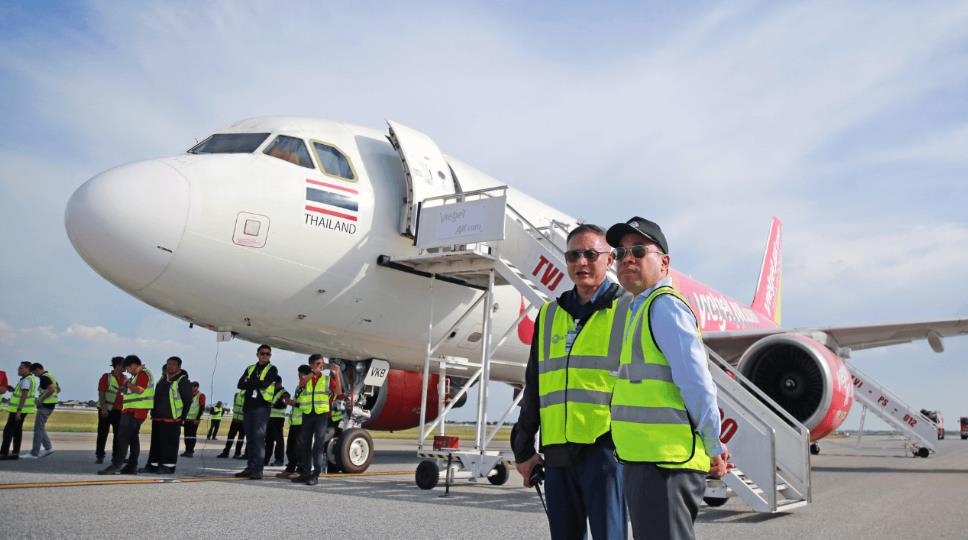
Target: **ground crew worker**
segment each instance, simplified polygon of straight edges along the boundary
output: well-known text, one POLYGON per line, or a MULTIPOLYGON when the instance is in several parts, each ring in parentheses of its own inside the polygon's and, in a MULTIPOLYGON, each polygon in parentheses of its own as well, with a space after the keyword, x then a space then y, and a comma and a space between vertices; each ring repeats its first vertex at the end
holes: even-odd
POLYGON ((243 421, 245 434, 249 442, 247 449, 248 458, 247 467, 234 475, 237 477, 261 480, 264 464, 265 438, 271 403, 275 393, 274 385, 278 374, 276 367, 271 364, 271 346, 262 343, 257 349, 257 363, 249 366, 244 370, 236 387, 245 391, 243 421))
POLYGON ((22 440, 22 433, 24 421, 29 414, 36 412, 37 379, 31 372, 32 362, 21 362, 18 368, 18 374, 20 378, 16 386, 10 388, 11 396, 8 405, 8 418, 3 431, 2 445, 0 445, 0 459, 7 460, 15 460, 20 458, 19 454, 22 440))
POLYGON ((154 377, 135 354, 124 358, 123 367, 130 376, 121 388, 123 394, 121 418, 117 434, 114 438, 111 464, 103 470, 97 471, 99 475, 138 474, 137 466, 140 453, 140 428, 153 406, 154 400, 154 377), (127 463, 122 466, 127 455, 127 463))
POLYGON ((102 464, 104 459, 107 437, 110 430, 112 432, 117 439, 123 402, 123 395, 120 390, 125 383, 124 368, 123 364, 124 358, 120 356, 114 356, 111 361, 112 370, 101 375, 98 385, 98 428, 96 442, 96 464, 102 464))
POLYGON ((708 361, 696 319, 686 300, 674 287, 669 272, 670 259, 666 237, 658 225, 641 217, 634 217, 628 221, 612 225, 607 234, 608 243, 615 248, 618 278, 622 286, 634 296, 625 330, 618 374, 611 402, 612 434, 618 458, 623 462, 625 491, 634 537, 694 539, 694 524, 705 489, 705 476, 721 477, 727 472, 729 455, 725 445, 720 442, 720 420, 716 389, 708 369, 708 361))
POLYGON ((217 401, 215 405, 211 407, 210 416, 210 427, 205 438, 208 440, 217 440, 217 436, 219 429, 221 420, 223 413, 223 405, 221 401, 217 401))
MULTIPOLYGON (((297 388, 293 397, 286 402, 290 406, 289 415, 289 430, 287 435, 286 448, 287 464, 285 470, 277 474, 277 478, 292 479, 303 475, 305 470, 302 464, 302 448, 300 443, 302 424, 302 411, 298 403, 298 396, 301 390, 297 388)), ((297 371, 300 379, 308 375, 311 371, 309 365, 303 364, 298 367, 297 371)))
POLYGON ((185 418, 185 422, 183 427, 184 433, 185 446, 186 450, 180 455, 183 457, 193 457, 197 439, 197 433, 201 417, 205 408, 206 397, 205 394, 200 392, 198 381, 192 381, 192 398, 191 405, 185 418))
POLYGON ((0 370, 0 397, 3 401, 2 407, 0 407, 0 412, 3 412, 7 410, 7 393, 11 391, 13 387, 10 387, 6 372, 4 370, 0 370))
POLYGON ((543 306, 536 319, 519 418, 511 433, 512 449, 526 487, 531 487, 531 474, 536 465, 544 462, 549 523, 552 539, 584 539, 587 529, 595 539, 626 539, 627 524, 620 465, 614 458, 614 448, 609 432, 609 402, 618 364, 622 323, 630 297, 623 294, 619 286, 606 278, 613 257, 602 228, 591 224, 581 224, 568 234, 565 256, 568 274, 575 286, 555 300, 543 306), (540 429, 542 457, 535 450, 535 435, 540 429))
POLYGON ((222 453, 215 457, 220 458, 228 458, 234 439, 238 434, 238 441, 233 459, 242 459, 242 450, 245 439, 245 433, 243 427, 243 418, 245 390, 238 390, 234 397, 232 412, 232 417, 225 447, 222 453))
POLYGON ((181 368, 182 360, 175 355, 166 360, 165 373, 156 384, 154 392, 154 402, 152 410, 152 430, 148 461, 142 472, 165 474, 173 474, 176 469, 181 428, 187 416, 192 398, 192 387, 188 373, 181 368))
MULTIPOLYGON (((344 416, 344 412, 345 402, 342 394, 343 390, 341 387, 342 382, 341 377, 330 377, 330 418, 326 435, 324 448, 328 449, 332 441, 339 438, 343 430, 341 422, 344 416)), ((335 360, 330 362, 330 372, 339 372, 342 366, 335 360)), ((337 471, 331 471, 327 468, 327 472, 339 472, 337 471)), ((327 467, 330 461, 327 458, 327 467)))
POLYGON ((314 354, 309 357, 310 374, 301 378, 297 389, 299 393, 298 402, 303 414, 303 423, 301 443, 303 454, 304 473, 291 481, 315 486, 318 482, 318 477, 324 469, 325 459, 325 438, 329 417, 329 397, 330 393, 328 377, 328 370, 324 371, 325 359, 319 354, 314 354))
POLYGON ((31 368, 38 381, 37 409, 34 423, 33 442, 30 453, 21 457, 29 459, 45 457, 53 453, 52 444, 46 429, 46 423, 53 412, 59 400, 60 387, 55 376, 44 368, 41 363, 33 363, 31 368))
POLYGON ((285 441, 283 431, 286 418, 286 407, 291 395, 284 389, 281 377, 276 377, 276 384, 270 411, 270 415, 267 425, 265 441, 265 452, 264 465, 269 465, 274 449, 275 453, 275 459, 270 465, 274 466, 280 466, 284 464, 285 450, 285 441))

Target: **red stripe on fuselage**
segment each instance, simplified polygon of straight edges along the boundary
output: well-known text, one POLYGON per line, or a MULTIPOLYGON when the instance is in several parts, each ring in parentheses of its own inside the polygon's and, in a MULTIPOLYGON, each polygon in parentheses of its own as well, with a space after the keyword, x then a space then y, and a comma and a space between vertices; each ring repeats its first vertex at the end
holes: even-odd
POLYGON ((357 217, 350 215, 337 212, 313 206, 309 205, 306 205, 304 210, 325 214, 355 222, 357 221, 357 217))
POLYGON ((310 179, 306 179, 306 182, 312 184, 347 192, 355 195, 358 194, 358 191, 354 189, 342 186, 337 185, 314 180, 310 179))

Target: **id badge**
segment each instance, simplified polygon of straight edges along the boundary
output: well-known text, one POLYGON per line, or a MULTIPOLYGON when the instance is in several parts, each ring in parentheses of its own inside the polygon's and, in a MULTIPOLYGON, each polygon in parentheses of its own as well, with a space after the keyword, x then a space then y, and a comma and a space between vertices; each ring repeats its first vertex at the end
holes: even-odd
POLYGON ((577 335, 577 331, 573 330, 567 333, 566 338, 566 351, 570 352, 574 341, 577 335))
POLYGON ((251 396, 253 398, 257 398, 258 396, 258 392, 257 390, 253 390, 251 396))

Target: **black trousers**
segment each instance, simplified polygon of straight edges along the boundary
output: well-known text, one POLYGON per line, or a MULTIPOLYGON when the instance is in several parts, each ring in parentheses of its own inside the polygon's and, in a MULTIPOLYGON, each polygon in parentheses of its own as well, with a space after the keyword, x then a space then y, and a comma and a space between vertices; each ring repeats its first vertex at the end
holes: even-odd
POLYGON ((140 454, 140 428, 145 419, 136 419, 133 413, 129 412, 121 415, 119 426, 113 441, 112 460, 112 465, 121 466, 127 455, 127 463, 136 468, 140 454))
POLYGON ((300 473, 304 472, 304 468, 301 463, 303 458, 302 453, 301 440, 301 435, 302 425, 290 425, 287 438, 287 445, 286 454, 288 461, 286 468, 287 472, 299 471, 300 473))
POLYGON ((220 419, 211 419, 210 422, 210 427, 207 434, 206 439, 216 440, 220 425, 220 419))
POLYGON ((189 453, 193 453, 196 445, 198 428, 199 424, 193 421, 186 421, 183 426, 186 452, 189 453))
MULTIPOLYGON (((121 417, 121 410, 110 410, 106 416, 101 416, 100 411, 99 412, 96 445, 96 458, 103 458, 105 454, 106 443, 109 431, 113 432, 115 438, 117 438, 121 417)), ((112 462, 117 460, 112 455, 112 462)))
POLYGON ((247 468, 250 472, 261 474, 264 466, 265 450, 265 442, 267 426, 270 412, 269 407, 253 406, 244 410, 243 417, 244 428, 249 442, 247 449, 248 458, 247 463, 247 468))
POLYGON ((24 421, 29 414, 21 414, 19 421, 15 417, 15 413, 11 412, 9 415, 3 431, 2 446, 0 446, 0 455, 19 455, 22 439, 22 433, 24 421), (12 443, 12 453, 8 454, 12 443))
POLYGON ((241 455, 243 444, 245 440, 245 434, 242 420, 233 420, 230 424, 230 426, 224 451, 226 455, 230 452, 233 443, 233 439, 238 435, 238 439, 236 444, 235 455, 236 457, 241 455))
POLYGON ((148 461, 149 465, 173 467, 177 464, 178 453, 181 430, 180 424, 175 422, 162 422, 158 420, 154 420, 152 424, 152 430, 148 461))
POLYGON ((328 413, 317 414, 313 413, 304 414, 303 419, 301 444, 304 458, 303 464, 307 474, 318 475, 324 472, 326 463, 325 452, 325 437, 327 430, 329 418, 328 413))
POLYGON ((272 456, 274 450, 275 461, 282 462, 285 456, 285 442, 283 432, 285 418, 272 418, 270 417, 268 421, 265 439, 265 454, 264 463, 268 465, 272 456))

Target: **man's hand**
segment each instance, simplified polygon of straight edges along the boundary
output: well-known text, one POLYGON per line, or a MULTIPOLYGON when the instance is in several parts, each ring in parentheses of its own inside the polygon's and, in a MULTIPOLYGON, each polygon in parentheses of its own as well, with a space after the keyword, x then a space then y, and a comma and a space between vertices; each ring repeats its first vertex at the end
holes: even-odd
POLYGON ((524 462, 520 463, 516 463, 516 470, 522 475, 524 487, 533 487, 530 481, 531 474, 535 465, 544 463, 542 457, 536 453, 536 454, 524 462))
POLYGON ((103 418, 108 416, 108 411, 107 411, 103 408, 99 410, 99 416, 103 418))
POLYGON ((724 443, 722 455, 712 457, 711 459, 709 475, 715 478, 721 478, 727 474, 730 469, 734 468, 733 464, 728 461, 731 457, 725 444, 724 443))

